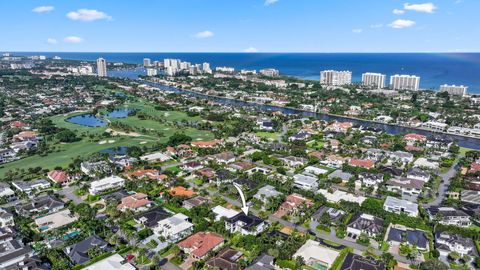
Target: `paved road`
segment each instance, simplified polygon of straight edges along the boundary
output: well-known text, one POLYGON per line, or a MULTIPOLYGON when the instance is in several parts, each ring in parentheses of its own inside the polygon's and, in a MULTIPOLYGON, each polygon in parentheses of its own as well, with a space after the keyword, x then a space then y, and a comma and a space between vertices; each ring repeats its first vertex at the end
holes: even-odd
POLYGON ((450 180, 456 175, 458 162, 459 160, 462 156, 460 156, 455 162, 453 166, 445 173, 439 175, 442 179, 443 180, 440 184, 438 190, 438 196, 436 196, 435 200, 429 203, 423 205, 425 209, 431 206, 438 206, 442 203, 446 196, 446 193, 450 184, 450 180))
MULTIPOLYGON (((322 232, 316 230, 318 223, 314 222, 310 222, 310 232, 313 232, 317 238, 330 241, 336 243, 361 251, 367 251, 368 247, 337 237, 334 229, 331 230, 330 234, 322 232)), ((283 225, 296 229, 300 232, 309 233, 307 228, 304 227, 277 217, 272 214, 268 216, 268 220, 270 223, 277 222, 283 225)), ((242 206, 241 202, 229 198, 225 196, 221 195, 227 202, 233 205, 240 207, 242 206)), ((396 260, 403 263, 410 264, 410 261, 404 257, 397 254, 392 254, 396 260)), ((382 252, 378 249, 373 248, 373 250, 377 256, 381 256, 382 252)), ((249 210, 257 216, 259 211, 255 209, 251 209, 249 210)), ((219 195, 211 191, 207 190, 210 195, 219 195)), ((202 188, 197 186, 193 184, 197 188, 202 188)))
POLYGON ((75 186, 69 186, 65 187, 60 190, 56 191, 56 193, 64 196, 72 201, 76 204, 79 204, 84 202, 83 200, 74 193, 75 189, 75 186))

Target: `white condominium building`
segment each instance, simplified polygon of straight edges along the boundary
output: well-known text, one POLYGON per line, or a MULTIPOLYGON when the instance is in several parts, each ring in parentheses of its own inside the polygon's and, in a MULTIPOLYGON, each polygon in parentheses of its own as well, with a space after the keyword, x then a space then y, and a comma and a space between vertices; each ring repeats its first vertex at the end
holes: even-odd
POLYGON ((459 85, 461 86, 443 84, 445 85, 443 85, 440 86, 440 92, 446 92, 450 94, 451 95, 455 95, 464 96, 467 94, 468 88, 467 86, 459 85))
POLYGON ((410 90, 415 91, 419 90, 420 84, 420 77, 412 75, 398 75, 398 74, 390 77, 390 85, 393 90, 410 90))
POLYGON ((143 62, 144 67, 150 67, 151 65, 151 59, 149 58, 145 58, 144 57, 143 62))
POLYGON ((351 84, 352 76, 352 72, 350 71, 341 71, 329 70, 325 70, 320 72, 320 83, 323 85, 335 86, 339 86, 351 84))
POLYGON ((385 87, 386 76, 385 74, 377 73, 372 73, 368 72, 362 74, 362 83, 365 87, 366 86, 374 88, 378 88, 381 89, 385 87))
POLYGON ((260 70, 260 73, 265 76, 272 77, 280 76, 278 75, 280 74, 279 70, 274 69, 270 68, 266 69, 264 69, 260 70))
POLYGON ((148 68, 146 69, 147 73, 147 76, 156 76, 157 74, 157 69, 153 68, 148 68))
POLYGON ((97 61, 97 75, 100 77, 106 77, 107 75, 107 63, 105 59, 103 58, 98 58, 97 61))

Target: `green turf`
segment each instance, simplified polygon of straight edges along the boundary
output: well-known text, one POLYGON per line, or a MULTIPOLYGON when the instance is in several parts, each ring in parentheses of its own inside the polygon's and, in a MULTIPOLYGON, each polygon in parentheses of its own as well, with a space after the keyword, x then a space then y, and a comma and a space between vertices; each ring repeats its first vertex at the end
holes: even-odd
POLYGON ((267 132, 257 132, 256 135, 262 138, 264 138, 274 140, 278 140, 280 136, 280 134, 279 133, 267 132))
POLYGON ((139 110, 151 115, 159 117, 162 116, 168 122, 162 123, 152 120, 140 120, 137 116, 108 120, 121 122, 134 128, 136 133, 142 133, 139 131, 146 128, 149 132, 139 137, 125 136, 117 136, 110 139, 100 139, 106 141, 111 140, 115 141, 111 143, 99 144, 98 139, 95 141, 88 139, 88 134, 97 135, 102 134, 109 127, 88 127, 67 122, 66 119, 76 115, 88 113, 89 112, 78 112, 67 114, 54 116, 50 118, 56 126, 69 129, 76 132, 79 136, 84 137, 81 141, 67 144, 59 144, 54 146, 55 150, 47 156, 32 156, 0 166, 0 178, 3 178, 6 172, 10 170, 23 169, 27 170, 28 168, 41 167, 45 169, 51 169, 58 166, 64 167, 71 163, 73 158, 80 157, 85 157, 102 150, 119 146, 150 146, 155 143, 164 143, 168 141, 168 138, 176 132, 183 132, 194 140, 208 140, 214 138, 212 133, 187 127, 177 127, 175 123, 182 120, 193 121, 201 121, 200 117, 190 117, 183 112, 173 111, 168 112, 155 110, 151 105, 140 103, 135 103, 121 106, 139 110), (157 132, 161 132, 160 137, 158 137, 157 132))

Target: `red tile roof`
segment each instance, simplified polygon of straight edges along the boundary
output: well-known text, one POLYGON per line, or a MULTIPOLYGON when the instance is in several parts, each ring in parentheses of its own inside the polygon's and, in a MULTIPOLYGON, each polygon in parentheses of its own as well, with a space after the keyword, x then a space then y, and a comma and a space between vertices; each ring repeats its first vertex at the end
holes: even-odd
POLYGON ((61 170, 54 170, 47 173, 48 177, 53 181, 57 183, 63 183, 68 182, 70 178, 69 174, 65 171, 61 170))
POLYGON ((122 202, 117 206, 117 209, 130 209, 134 210, 143 207, 152 203, 152 202, 147 199, 147 195, 142 193, 136 193, 136 194, 122 198, 122 202))
POLYGON ((363 159, 351 159, 349 163, 352 166, 356 167, 360 167, 368 169, 373 168, 375 164, 373 160, 363 159))
POLYGON ((178 246, 183 249, 190 249, 191 254, 198 258, 202 258, 209 252, 217 247, 223 243, 225 239, 219 235, 215 233, 209 232, 199 232, 193 235, 192 235, 179 243, 178 242, 178 246))

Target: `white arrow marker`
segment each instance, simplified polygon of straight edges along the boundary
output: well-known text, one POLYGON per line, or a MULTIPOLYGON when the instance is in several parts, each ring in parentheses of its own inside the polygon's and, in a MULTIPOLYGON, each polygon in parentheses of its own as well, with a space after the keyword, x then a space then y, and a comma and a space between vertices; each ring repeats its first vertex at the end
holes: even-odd
POLYGON ((245 214, 246 215, 248 216, 248 212, 249 208, 246 204, 245 196, 244 195, 240 185, 236 183, 233 183, 233 184, 240 194, 240 195, 242 202, 243 207, 241 209, 245 214))

